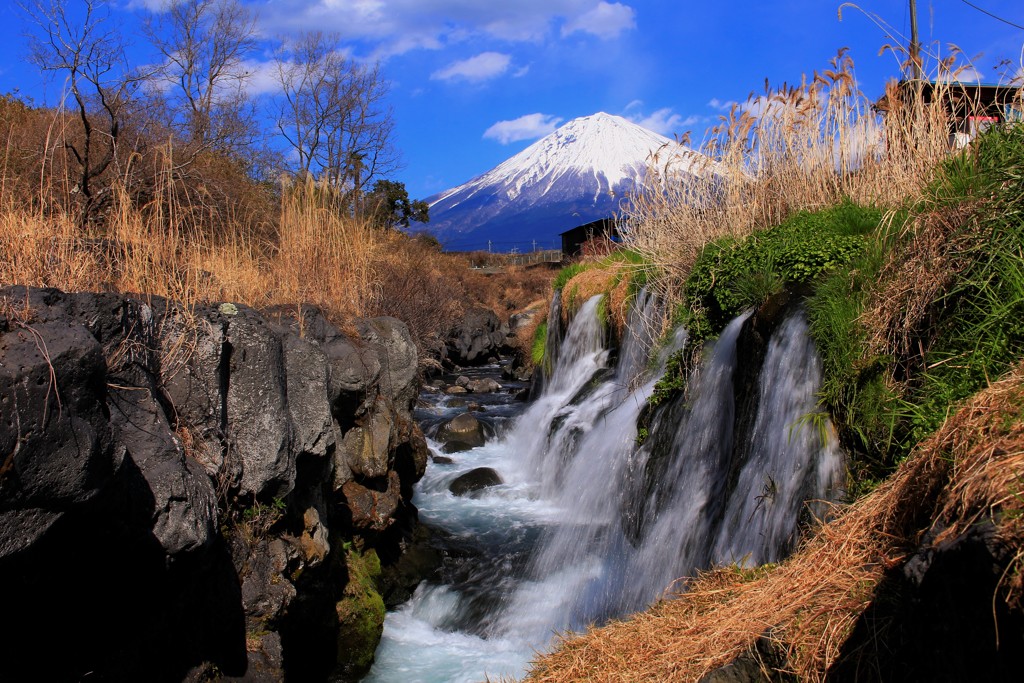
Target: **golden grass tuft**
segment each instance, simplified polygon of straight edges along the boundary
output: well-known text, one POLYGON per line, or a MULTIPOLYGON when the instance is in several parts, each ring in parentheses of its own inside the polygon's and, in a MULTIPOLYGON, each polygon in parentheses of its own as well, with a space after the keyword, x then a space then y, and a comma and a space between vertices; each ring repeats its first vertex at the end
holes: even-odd
POLYGON ((796 86, 786 84, 751 95, 745 103, 737 104, 710 130, 702 147, 703 160, 685 147, 668 146, 651 162, 649 189, 626 202, 623 233, 627 245, 665 274, 656 284, 670 304, 682 300, 681 287, 706 243, 725 237, 739 238, 778 224, 797 211, 824 209, 848 199, 863 205, 894 206, 919 195, 936 164, 950 154, 948 113, 940 104, 955 72, 950 60, 939 64, 935 89, 928 103, 890 82, 880 107, 857 90, 853 62, 844 48, 822 72, 815 72, 796 86))
POLYGON ((215 237, 191 207, 178 207, 170 188, 162 188, 158 199, 139 208, 122 188, 115 187, 113 205, 101 224, 82 226, 76 218, 54 206, 47 210, 21 206, 11 194, 0 198, 0 282, 78 291, 107 291, 134 292, 167 297, 186 305, 229 301, 259 308, 277 304, 314 303, 337 319, 364 314, 376 292, 374 264, 380 240, 377 229, 340 211, 317 187, 311 186, 285 189, 277 232, 274 240, 267 241, 263 227, 240 221, 215 237))
POLYGON ((632 264, 612 261, 580 272, 566 282, 563 291, 563 299, 565 303, 562 308, 563 322, 568 324, 568 319, 580 305, 596 295, 607 295, 606 303, 609 323, 617 335, 621 335, 626 326, 629 310, 629 296, 630 276, 635 269, 632 264))
MULTIPOLYGON (((933 543, 961 534, 980 519, 994 520, 1000 540, 1020 549, 1024 533, 1024 365, 1018 365, 1010 375, 971 399, 910 457, 887 482, 822 526, 793 557, 777 567, 752 570, 720 569, 699 575, 689 583, 687 591, 627 620, 610 624, 576 638, 565 636, 555 652, 539 657, 525 680, 537 683, 564 683, 570 681, 695 681, 752 649, 760 638, 766 638, 786 655, 788 672, 808 681, 823 681, 857 620, 872 601, 874 589, 886 571, 902 563, 917 548, 929 527, 946 528, 933 543)), ((1019 552, 1006 570, 997 598, 1018 609, 1022 608, 1024 558, 1019 552)))

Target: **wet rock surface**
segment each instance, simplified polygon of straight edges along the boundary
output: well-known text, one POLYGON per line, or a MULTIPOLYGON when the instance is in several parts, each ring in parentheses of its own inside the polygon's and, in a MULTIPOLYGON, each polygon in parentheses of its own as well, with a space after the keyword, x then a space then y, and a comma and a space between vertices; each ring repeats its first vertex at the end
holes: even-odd
POLYGON ((502 484, 503 481, 497 471, 488 467, 480 467, 472 470, 454 479, 449 486, 449 490, 456 496, 461 496, 472 495, 490 487, 502 484))
MULTIPOLYGON (((430 454, 411 411, 417 388, 417 352, 403 323, 389 318, 355 321, 353 336, 341 333, 315 307, 293 307, 262 313, 234 303, 187 310, 161 299, 9 287, 0 290, 4 303, 0 326, 0 581, 9 597, 0 634, 8 653, 3 670, 13 680, 205 680, 213 671, 224 680, 325 680, 335 671, 356 677, 367 665, 364 657, 352 657, 339 633, 378 614, 380 598, 373 599, 379 567, 361 576, 357 600, 337 608, 346 597, 354 540, 363 553, 397 560, 416 515, 408 500, 430 454), (74 631, 55 658, 51 639, 38 637, 61 621, 74 631)), ((363 653, 379 634, 364 630, 363 653)))
POLYGON ((480 308, 468 310, 462 320, 452 330, 446 343, 446 361, 462 366, 481 365, 488 363, 504 349, 509 332, 508 325, 500 321, 493 311, 480 308))

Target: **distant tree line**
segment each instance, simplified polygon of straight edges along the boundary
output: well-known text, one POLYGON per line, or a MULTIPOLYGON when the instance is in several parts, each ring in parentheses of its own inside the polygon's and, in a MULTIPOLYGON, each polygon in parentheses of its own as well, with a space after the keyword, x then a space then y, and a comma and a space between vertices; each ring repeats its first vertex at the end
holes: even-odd
MULTIPOLYGON (((35 141, 18 134, 22 146, 8 144, 7 176, 22 170, 23 181, 43 188, 32 193, 44 203, 60 202, 78 212, 84 223, 95 221, 111 208, 113 193, 124 191, 136 202, 167 201, 222 221, 272 200, 282 175, 296 182, 313 182, 333 195, 336 208, 390 227, 428 219, 426 203, 410 200, 403 184, 386 178, 399 168, 400 157, 393 143, 394 119, 386 101, 390 88, 377 65, 363 63, 345 54, 337 36, 314 31, 274 41, 272 63, 257 71, 257 57, 272 45, 259 37, 254 12, 237 0, 173 0, 143 20, 139 38, 152 49, 152 64, 131 64, 128 55, 129 37, 115 25, 106 0, 33 0, 21 6, 30 25, 30 62, 63 86, 62 99, 53 110, 42 110, 11 94, 0 100, 0 124, 6 133, 35 116, 36 128, 47 128, 35 141), (51 123, 43 125, 39 112, 50 114, 51 123)), ((249 215, 250 220, 267 220, 266 216, 249 215)))

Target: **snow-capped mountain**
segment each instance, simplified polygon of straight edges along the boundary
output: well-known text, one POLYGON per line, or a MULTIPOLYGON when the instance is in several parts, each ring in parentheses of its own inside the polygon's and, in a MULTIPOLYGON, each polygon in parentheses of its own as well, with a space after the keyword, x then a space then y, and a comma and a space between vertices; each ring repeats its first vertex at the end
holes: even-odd
POLYGON ((658 154, 659 162, 668 154, 683 161, 672 166, 677 171, 690 172, 699 154, 621 117, 598 113, 572 120, 513 157, 473 180, 427 199, 430 206, 430 223, 425 227, 450 250, 487 249, 489 244, 494 251, 529 250, 535 242, 539 248, 556 247, 559 233, 585 223, 618 214, 629 193, 639 188, 654 153, 658 154))

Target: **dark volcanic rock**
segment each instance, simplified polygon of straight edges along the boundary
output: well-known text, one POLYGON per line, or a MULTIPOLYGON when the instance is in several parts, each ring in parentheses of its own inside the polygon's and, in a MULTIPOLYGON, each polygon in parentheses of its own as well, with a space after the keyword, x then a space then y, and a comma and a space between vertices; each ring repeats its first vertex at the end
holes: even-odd
MULTIPOLYGON (((6 301, 0 319, 0 580, 7 594, 0 638, 8 648, 3 671, 14 680, 195 680, 214 675, 230 680, 326 680, 346 654, 335 604, 347 585, 345 549, 354 542, 395 562, 416 513, 408 501, 430 455, 426 442, 411 414, 417 384, 417 353, 405 325, 390 317, 354 322, 358 336, 343 335, 314 307, 280 309, 270 317, 231 303, 187 311, 163 300, 13 287, 0 289, 6 301), (53 658, 51 641, 37 636, 51 627, 55 613, 82 621, 53 658)), ((363 601, 373 619, 383 612, 372 580, 359 588, 367 599, 349 606, 346 618, 359 623, 363 601)))
POLYGON ((211 481, 199 463, 186 457, 183 447, 170 428, 162 411, 150 392, 133 389, 113 389, 109 397, 111 424, 117 428, 121 443, 128 445, 128 454, 144 478, 153 501, 153 534, 169 557, 205 548, 214 540, 217 527, 216 495, 211 481))
POLYGON ((839 682, 865 680, 865 671, 870 671, 872 680, 969 681, 1017 681, 1024 666, 1024 617, 1018 609, 1011 609, 999 592, 1019 548, 1001 539, 991 521, 978 521, 961 535, 943 538, 941 525, 929 531, 919 549, 903 567, 892 569, 877 587, 869 608, 862 613, 827 678, 839 682))
POLYGON ((504 347, 508 330, 507 325, 503 324, 493 312, 483 308, 476 308, 467 311, 462 321, 453 328, 447 341, 447 356, 450 361, 462 365, 479 365, 487 362, 489 357, 496 355, 504 347))
POLYGON ((484 467, 471 470, 453 480, 448 489, 456 496, 472 495, 490 487, 502 484, 503 482, 498 472, 491 468, 484 467))
POLYGON ((96 497, 111 482, 124 456, 124 448, 116 442, 107 418, 106 395, 106 365, 100 344, 81 325, 67 322, 45 322, 15 327, 0 337, 0 393, 3 409, 0 421, 0 451, 4 456, 0 472, 0 558, 19 552, 38 540, 63 514, 72 513, 96 497))
POLYGON ((395 520, 394 515, 402 504, 399 476, 395 472, 391 472, 387 480, 387 488, 383 491, 373 490, 354 481, 349 481, 341 488, 351 514, 351 523, 357 529, 365 531, 380 532, 388 528, 395 520))

